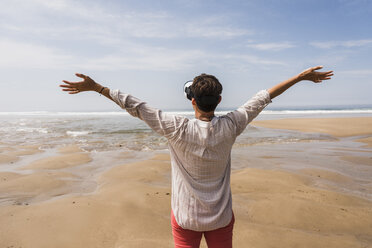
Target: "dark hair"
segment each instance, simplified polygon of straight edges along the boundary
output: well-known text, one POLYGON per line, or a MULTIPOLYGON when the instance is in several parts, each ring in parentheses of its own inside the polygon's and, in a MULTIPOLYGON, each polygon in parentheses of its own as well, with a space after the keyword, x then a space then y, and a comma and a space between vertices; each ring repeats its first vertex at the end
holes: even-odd
POLYGON ((191 88, 195 98, 198 108, 205 112, 210 112, 215 110, 218 104, 220 96, 222 92, 222 86, 219 81, 215 76, 204 73, 194 78, 191 88))

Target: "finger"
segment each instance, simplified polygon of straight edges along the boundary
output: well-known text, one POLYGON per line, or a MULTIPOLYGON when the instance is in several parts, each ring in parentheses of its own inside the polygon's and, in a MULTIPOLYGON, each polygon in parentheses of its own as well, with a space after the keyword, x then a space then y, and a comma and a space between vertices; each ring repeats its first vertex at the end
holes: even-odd
POLYGON ((82 83, 85 81, 73 82, 63 80, 64 83, 71 85, 75 85, 81 83, 82 83))
POLYGON ((325 78, 327 78, 332 79, 330 78, 334 75, 324 75, 323 74, 322 79, 325 78))
POLYGON ((69 88, 71 89, 62 89, 62 91, 77 91, 77 89, 73 88, 69 88))
POLYGON ((69 92, 69 94, 76 94, 80 92, 78 91, 71 91, 73 92, 69 92))
POLYGON ((324 74, 332 74, 333 76, 333 71, 330 71, 326 72, 321 72, 324 74))
POLYGON ((323 66, 315 66, 317 67, 313 67, 312 70, 315 71, 313 70, 318 70, 323 68, 323 66))
POLYGON ((323 74, 319 77, 325 78, 323 77, 330 77, 334 75, 332 74, 323 74))
POLYGON ((71 84, 70 85, 75 83, 67 81, 65 80, 63 80, 61 81, 67 84, 71 84))
POLYGON ((78 73, 75 73, 76 76, 81 78, 85 79, 88 77, 86 75, 78 73))
POLYGON ((59 85, 59 87, 71 88, 75 86, 72 85, 59 85))

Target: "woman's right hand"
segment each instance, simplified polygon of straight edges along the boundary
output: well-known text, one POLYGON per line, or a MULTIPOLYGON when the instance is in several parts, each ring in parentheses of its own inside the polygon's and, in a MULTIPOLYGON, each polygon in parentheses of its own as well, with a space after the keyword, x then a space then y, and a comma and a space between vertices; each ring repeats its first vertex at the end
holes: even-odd
POLYGON ((82 74, 76 73, 75 75, 78 77, 82 78, 84 80, 77 82, 72 82, 64 80, 62 81, 66 84, 58 85, 63 88, 64 88, 63 91, 68 91, 70 95, 71 94, 76 94, 85 91, 100 91, 102 87, 88 76, 82 74))
POLYGON ((302 80, 307 80, 311 81, 315 83, 321 83, 323 79, 324 80, 328 80, 332 78, 330 77, 333 76, 333 71, 321 72, 319 72, 315 71, 323 68, 323 66, 315 66, 317 67, 312 67, 307 69, 301 73, 299 75, 299 79, 302 80))

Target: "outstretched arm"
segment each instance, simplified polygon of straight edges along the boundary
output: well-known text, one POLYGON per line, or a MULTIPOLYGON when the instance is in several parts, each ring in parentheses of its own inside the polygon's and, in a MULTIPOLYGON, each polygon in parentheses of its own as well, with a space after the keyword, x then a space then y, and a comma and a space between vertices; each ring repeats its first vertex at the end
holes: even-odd
POLYGON ((295 84, 303 80, 307 80, 311 81, 315 83, 320 83, 324 80, 329 80, 333 75, 333 71, 321 72, 319 72, 315 71, 324 68, 321 66, 317 66, 307 69, 301 73, 291 78, 280 83, 273 87, 268 90, 271 99, 272 99, 281 94, 289 88, 295 84))
POLYGON ((118 90, 112 90, 97 83, 89 77, 85 75, 76 73, 76 75, 84 80, 77 82, 62 81, 66 84, 59 85, 62 89, 70 94, 76 94, 85 91, 95 91, 102 94, 117 104, 131 115, 139 118, 147 123, 153 130, 169 139, 175 136, 180 128, 187 120, 186 118, 164 113, 161 110, 151 107, 146 103, 128 94, 123 93, 118 90))
POLYGON ((63 91, 67 91, 70 94, 76 94, 85 91, 95 91, 105 96, 111 100, 113 100, 110 95, 110 89, 101 85, 97 83, 92 79, 90 77, 83 74, 76 73, 75 75, 78 77, 82 78, 84 80, 77 82, 72 82, 64 80, 63 81, 65 84, 60 85, 60 87, 64 88, 63 91))

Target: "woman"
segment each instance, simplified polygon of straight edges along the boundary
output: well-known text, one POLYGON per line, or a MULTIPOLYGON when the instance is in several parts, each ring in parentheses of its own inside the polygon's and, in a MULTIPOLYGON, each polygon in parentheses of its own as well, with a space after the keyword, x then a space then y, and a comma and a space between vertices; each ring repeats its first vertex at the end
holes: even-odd
POLYGON ((232 233, 234 222, 230 184, 231 158, 231 150, 237 136, 242 133, 248 124, 276 97, 298 82, 308 80, 318 83, 330 79, 333 75, 332 71, 324 72, 316 72, 323 66, 317 66, 306 70, 299 74, 267 90, 262 90, 238 109, 222 116, 216 117, 214 112, 221 99, 222 86, 216 77, 211 75, 203 74, 194 78, 192 85, 185 90, 191 102, 195 112, 195 119, 189 119, 184 117, 167 114, 154 108, 134 97, 116 90, 112 90, 97 83, 89 77, 82 74, 76 74, 83 81, 77 82, 62 81, 66 84, 60 85, 70 94, 75 94, 85 91, 95 91, 109 98, 133 116, 145 121, 153 130, 167 138, 171 157, 172 173, 172 205, 171 221, 175 247, 199 247, 203 233, 209 248, 221 247, 225 248, 232 247, 232 233))

